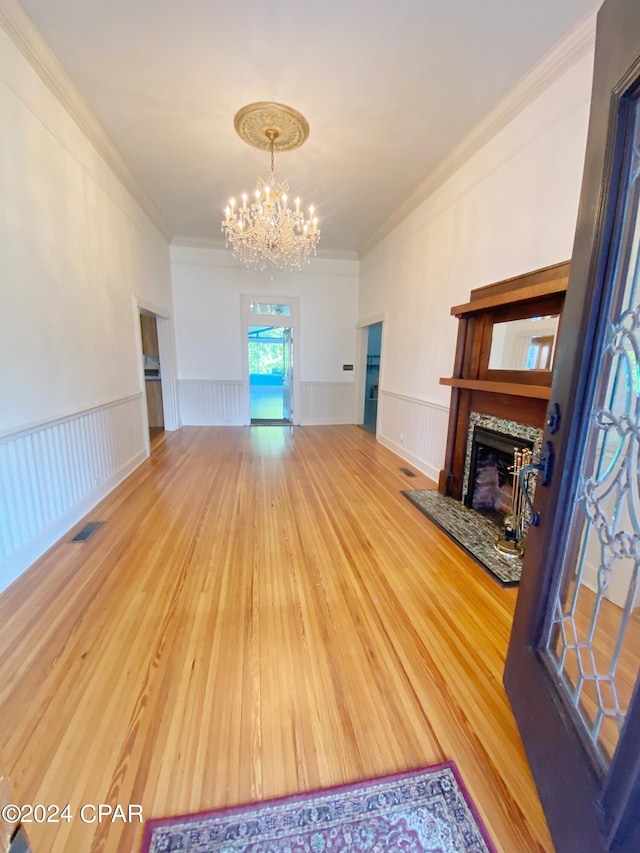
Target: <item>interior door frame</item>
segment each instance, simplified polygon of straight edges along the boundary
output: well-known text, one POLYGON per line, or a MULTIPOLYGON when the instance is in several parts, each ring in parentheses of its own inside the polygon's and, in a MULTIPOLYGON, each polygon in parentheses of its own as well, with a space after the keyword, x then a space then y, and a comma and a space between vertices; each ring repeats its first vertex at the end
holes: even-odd
POLYGON ((378 403, 378 422, 380 422, 382 402, 381 396, 383 369, 383 359, 385 332, 386 312, 381 314, 372 316, 357 322, 356 327, 358 336, 357 343, 357 365, 356 384, 354 402, 354 424, 362 424, 364 419, 367 357, 368 347, 368 333, 369 327, 378 323, 382 324, 378 403))
POLYGON ((570 500, 579 472, 584 422, 580 415, 593 397, 596 376, 590 365, 602 339, 604 323, 601 310, 608 297, 605 288, 609 264, 618 247, 612 244, 616 220, 623 141, 621 132, 626 119, 625 95, 635 76, 640 75, 640 47, 636 35, 640 30, 640 5, 633 0, 606 0, 598 15, 594 80, 585 166, 571 270, 560 335, 550 404, 558 404, 561 415, 560 429, 553 434, 548 423, 542 442, 553 442, 556 468, 550 485, 536 489, 536 510, 541 516, 541 526, 530 528, 504 679, 557 850, 591 852, 640 850, 640 691, 637 685, 623 732, 624 748, 617 750, 606 774, 598 768, 568 709, 560 699, 557 678, 547 666, 541 650, 548 597, 555 588, 556 568, 560 563, 570 518, 570 500))
POLYGON ((242 377, 243 425, 251 425, 250 379, 249 368, 248 341, 248 331, 250 326, 260 325, 260 318, 269 319, 269 325, 281 327, 290 327, 292 331, 292 343, 291 347, 293 380, 292 385, 292 398, 293 410, 292 425, 299 425, 301 419, 300 354, 301 350, 300 333, 300 301, 299 297, 264 294, 241 294, 241 351, 242 377), (259 315, 250 313, 250 302, 256 302, 291 305, 291 316, 275 315, 259 315))
MULTIPOLYGON (((179 410, 176 386, 176 358, 171 314, 165 309, 145 299, 134 294, 132 298, 135 344, 138 355, 138 380, 141 393, 146 396, 143 356, 142 334, 140 324, 140 314, 144 312, 156 316, 161 374, 161 385, 165 430, 174 431, 180 428, 179 410)), ((149 426, 146 405, 142 405, 142 419, 146 445, 146 454, 150 456, 149 426)))
POLYGON ((283 417, 285 421, 291 422, 293 410, 292 380, 294 376, 293 365, 294 333, 293 326, 285 326, 283 336, 283 360, 284 364, 283 381, 283 417), (285 404, 289 402, 288 406, 285 404))

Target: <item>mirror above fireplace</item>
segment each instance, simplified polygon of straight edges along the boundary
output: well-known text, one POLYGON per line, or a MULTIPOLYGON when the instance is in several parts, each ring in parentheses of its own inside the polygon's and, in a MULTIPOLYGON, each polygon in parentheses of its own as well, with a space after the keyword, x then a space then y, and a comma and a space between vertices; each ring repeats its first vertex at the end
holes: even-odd
POLYGON ((531 317, 494 323, 492 328, 491 345, 488 366, 489 370, 548 371, 552 370, 559 319, 559 314, 531 317))

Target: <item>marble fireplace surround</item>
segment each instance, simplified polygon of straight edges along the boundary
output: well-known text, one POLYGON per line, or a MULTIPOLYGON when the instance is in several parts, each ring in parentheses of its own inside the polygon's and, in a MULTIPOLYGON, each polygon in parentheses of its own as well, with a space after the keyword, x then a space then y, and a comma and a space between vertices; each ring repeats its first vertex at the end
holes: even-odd
POLYGON ((474 431, 475 427, 479 426, 501 434, 505 436, 523 439, 532 442, 534 458, 539 454, 542 446, 543 430, 529 425, 487 414, 471 411, 469 416, 462 491, 463 502, 468 492, 474 431))

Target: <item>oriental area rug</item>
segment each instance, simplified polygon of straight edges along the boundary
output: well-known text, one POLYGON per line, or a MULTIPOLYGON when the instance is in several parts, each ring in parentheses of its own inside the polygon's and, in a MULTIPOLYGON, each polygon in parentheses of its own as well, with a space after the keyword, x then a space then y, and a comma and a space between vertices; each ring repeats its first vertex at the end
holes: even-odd
POLYGON ((147 821, 141 853, 306 853, 394 853, 497 853, 487 833, 453 762, 447 762, 430 768, 250 805, 191 815, 147 821))
POLYGON ((518 557, 502 557, 493 546, 501 533, 501 528, 490 518, 466 506, 460 501, 442 495, 435 489, 427 490, 406 490, 401 493, 461 547, 504 587, 517 585, 521 577, 522 559, 518 557))

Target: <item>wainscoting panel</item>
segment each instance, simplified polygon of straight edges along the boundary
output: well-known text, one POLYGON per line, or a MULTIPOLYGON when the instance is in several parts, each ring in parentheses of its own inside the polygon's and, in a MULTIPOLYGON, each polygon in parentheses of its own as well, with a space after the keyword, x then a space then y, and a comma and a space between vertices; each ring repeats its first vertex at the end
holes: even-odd
POLYGON ((144 395, 138 394, 114 402, 0 437, 0 591, 5 588, 36 559, 62 536, 146 457, 146 443, 143 424, 144 395))
POLYGON ((321 425, 353 423, 354 382, 300 382, 300 409, 297 417, 294 404, 294 422, 298 422, 303 425, 321 425))
POLYGON ((444 461, 449 411, 448 406, 381 390, 379 396, 377 435, 379 441, 428 476, 437 482, 444 461))
POLYGON ((203 426, 212 425, 243 425, 243 383, 239 381, 209 380, 179 380, 178 385, 178 390, 181 420, 183 425, 203 426))

